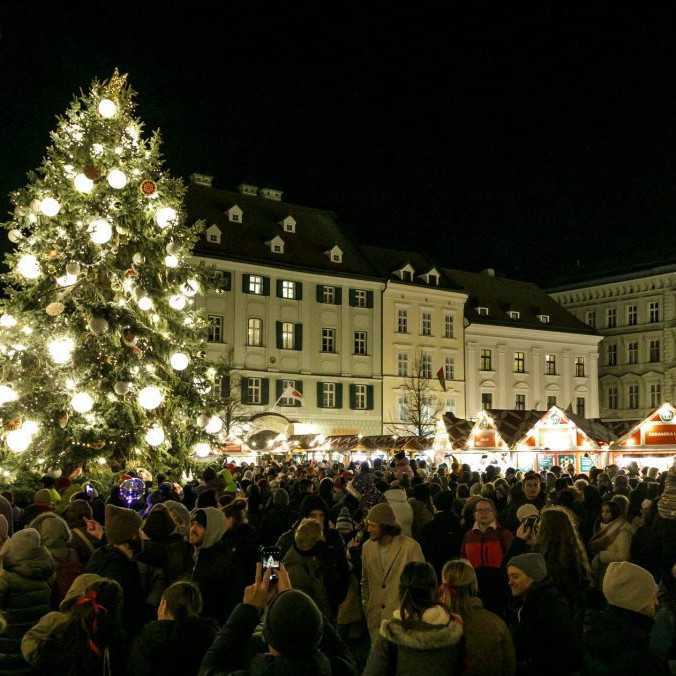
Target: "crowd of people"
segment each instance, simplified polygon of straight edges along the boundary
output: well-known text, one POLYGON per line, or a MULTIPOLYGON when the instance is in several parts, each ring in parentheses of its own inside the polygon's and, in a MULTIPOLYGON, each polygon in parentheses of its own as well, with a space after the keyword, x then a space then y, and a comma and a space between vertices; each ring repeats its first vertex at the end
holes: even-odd
POLYGON ((390 460, 348 465, 266 459, 252 465, 207 466, 200 479, 181 484, 175 477, 128 471, 106 491, 82 476, 67 479, 45 476, 31 503, 7 490, 0 499, 0 674, 68 674, 316 676, 464 675, 469 676, 595 675, 676 674, 676 464, 667 472, 637 466, 594 468, 587 474, 575 474, 574 467, 525 472, 489 466, 480 473, 458 464, 436 466, 399 455, 390 460))

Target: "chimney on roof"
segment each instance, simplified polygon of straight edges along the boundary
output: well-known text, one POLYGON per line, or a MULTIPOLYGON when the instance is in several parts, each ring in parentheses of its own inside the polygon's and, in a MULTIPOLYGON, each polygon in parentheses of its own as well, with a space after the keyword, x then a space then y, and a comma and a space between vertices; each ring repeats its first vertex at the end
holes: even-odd
POLYGON ((490 277, 495 277, 495 270, 492 268, 487 268, 483 270, 481 274, 483 274, 490 277))
POLYGON ((238 190, 241 194, 251 196, 256 196, 258 193, 258 187, 254 185, 242 183, 238 186, 238 190))
POLYGON ((190 175, 190 180, 192 184, 204 186, 209 187, 213 187, 213 176, 208 175, 199 173, 194 173, 190 175))
POLYGON ((283 191, 271 188, 261 188, 259 193, 261 197, 274 201, 281 201, 282 199, 283 191))

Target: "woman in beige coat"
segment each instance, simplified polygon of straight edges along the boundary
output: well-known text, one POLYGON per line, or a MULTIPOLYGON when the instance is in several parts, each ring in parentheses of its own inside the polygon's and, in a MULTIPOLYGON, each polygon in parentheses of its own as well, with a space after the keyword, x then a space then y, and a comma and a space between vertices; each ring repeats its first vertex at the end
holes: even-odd
POLYGON ((597 587, 601 588, 606 569, 611 562, 629 561, 631 553, 631 545, 634 531, 624 517, 621 506, 612 500, 603 501, 601 509, 601 526, 589 543, 592 573, 597 587))

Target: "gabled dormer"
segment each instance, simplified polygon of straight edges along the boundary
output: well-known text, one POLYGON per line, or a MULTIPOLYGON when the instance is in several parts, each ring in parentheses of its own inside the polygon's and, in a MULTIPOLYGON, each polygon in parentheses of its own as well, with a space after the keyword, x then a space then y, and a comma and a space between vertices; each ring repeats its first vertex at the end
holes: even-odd
POLYGON ((431 268, 428 272, 423 274, 419 276, 428 285, 432 284, 436 286, 439 286, 440 275, 436 268, 431 268))
POLYGON ((229 222, 236 223, 242 223, 243 216, 243 212, 241 208, 236 204, 229 208, 226 212, 229 222))
POLYGON ((215 225, 211 225, 206 231, 206 239, 208 243, 213 244, 221 244, 221 230, 215 225))
POLYGON ((275 254, 284 254, 285 244, 284 240, 278 235, 271 240, 265 243, 270 247, 271 252, 275 254))
POLYGON ((288 214, 280 223, 284 231, 288 233, 296 233, 296 221, 294 217, 288 214))
POLYGON ((409 282, 413 282, 415 273, 414 269, 409 262, 400 269, 395 271, 395 273, 402 281, 409 282))
POLYGON ((341 248, 336 244, 330 249, 323 252, 329 259, 333 263, 340 264, 343 260, 343 252, 341 248))
POLYGON ((477 305, 476 307, 475 305, 475 312, 480 316, 488 316, 489 314, 489 308, 486 306, 477 305))

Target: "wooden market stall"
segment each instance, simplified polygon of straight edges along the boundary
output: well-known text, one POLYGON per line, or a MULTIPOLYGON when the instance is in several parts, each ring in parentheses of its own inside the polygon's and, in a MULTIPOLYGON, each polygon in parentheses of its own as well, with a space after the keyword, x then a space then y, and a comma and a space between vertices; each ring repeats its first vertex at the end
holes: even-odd
POLYGON ((674 464, 676 457, 676 410, 671 403, 664 403, 646 418, 635 425, 631 429, 610 445, 610 462, 624 467, 635 461, 640 466, 656 467, 661 470, 667 470, 674 464))

